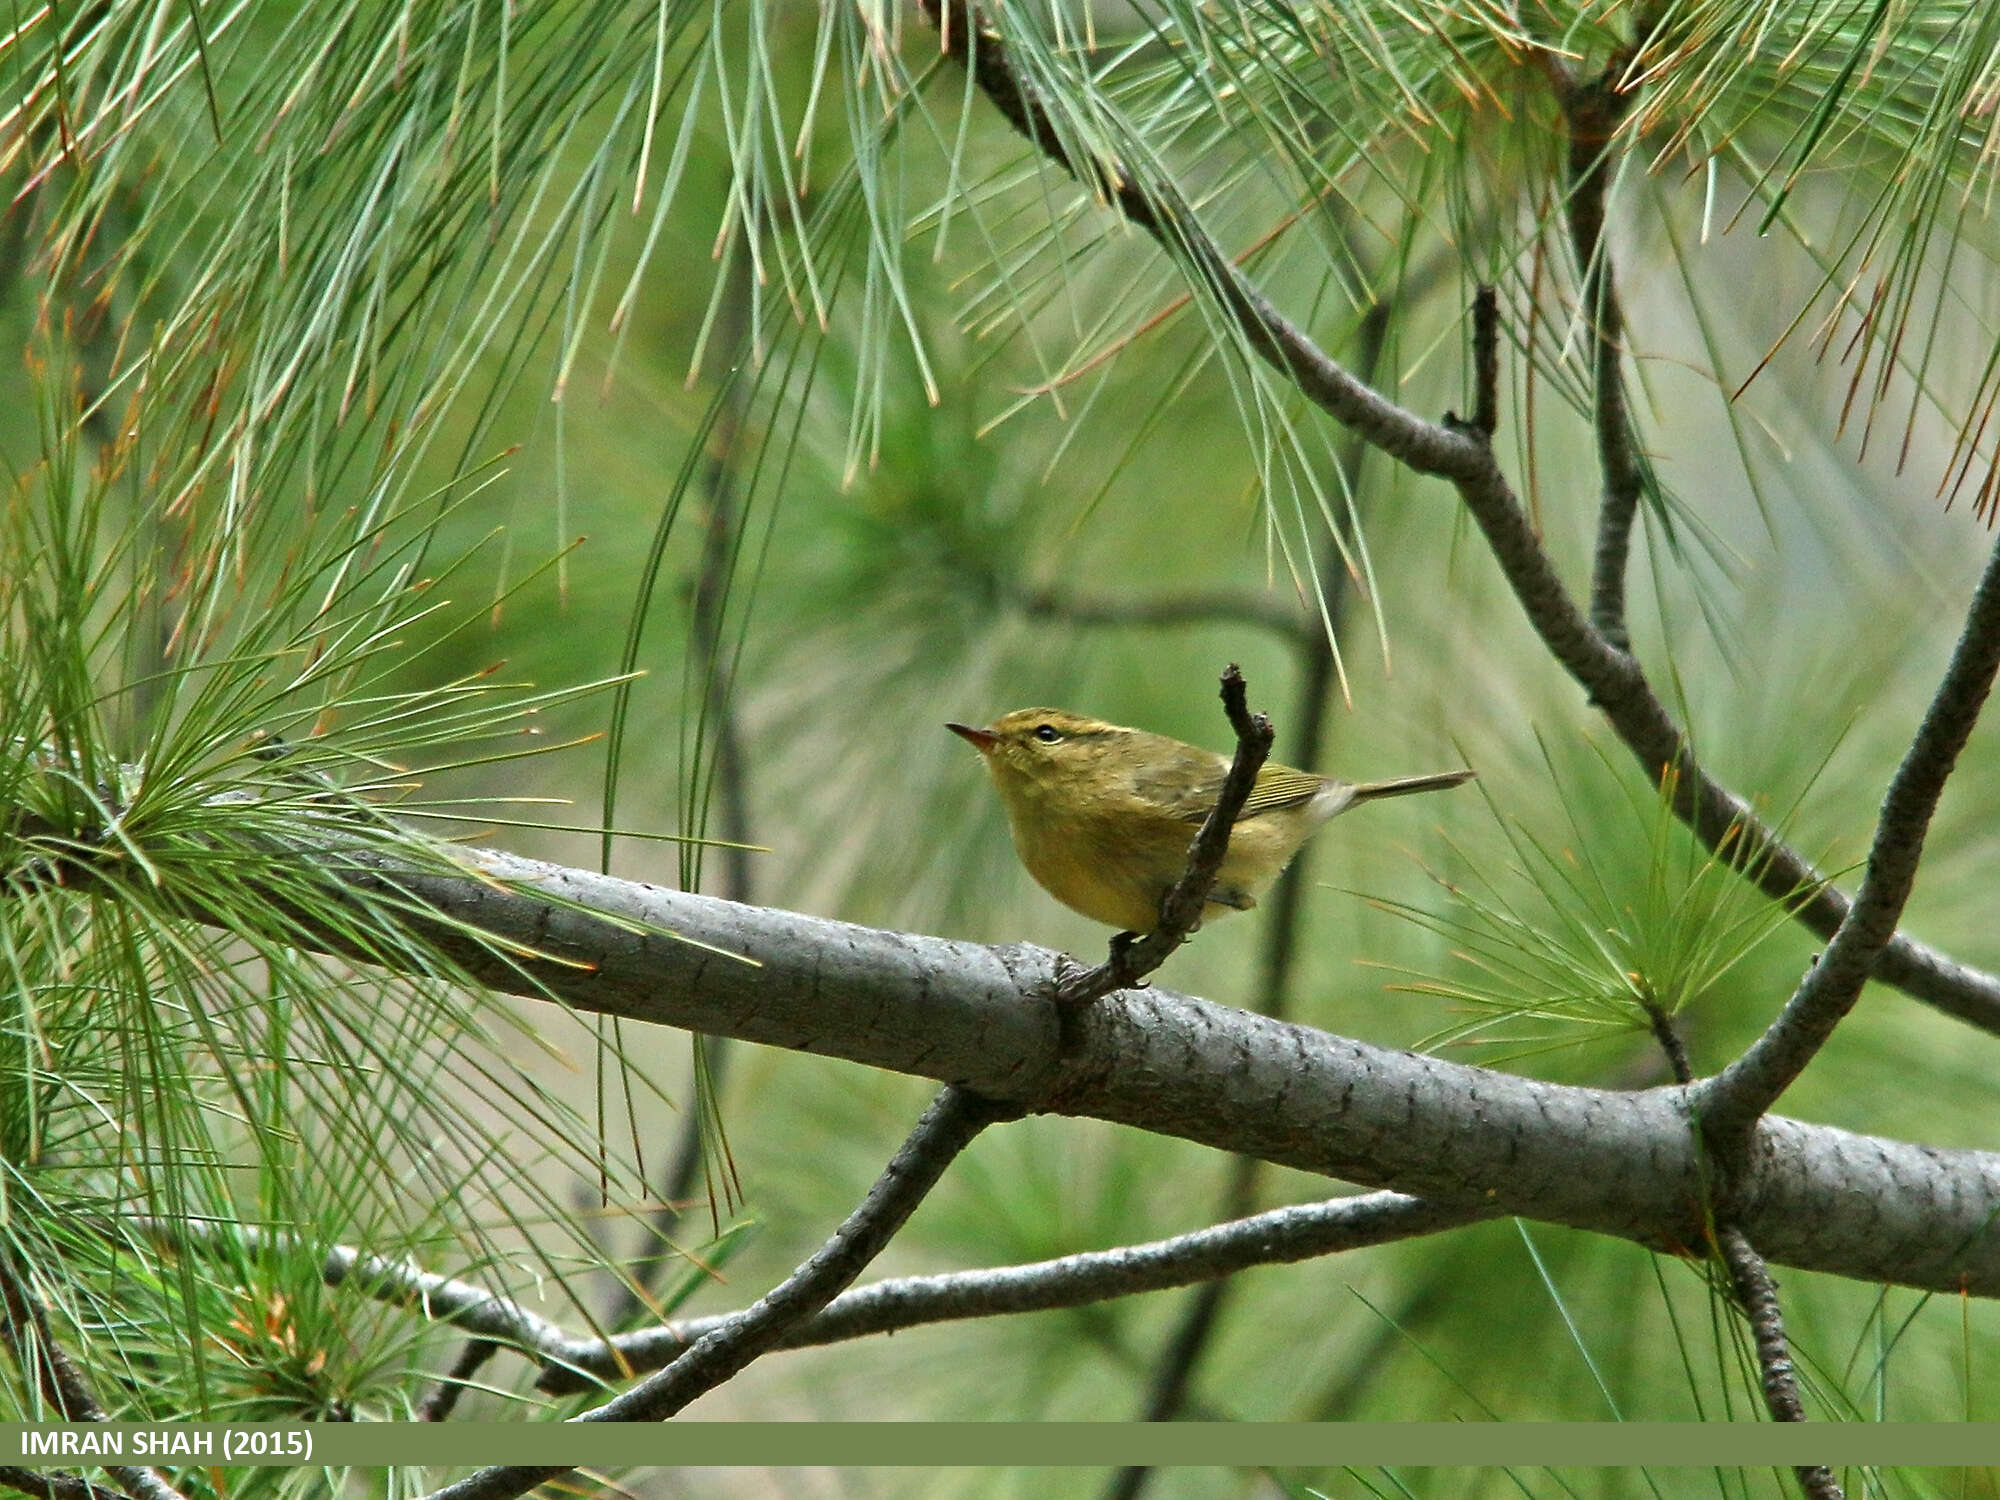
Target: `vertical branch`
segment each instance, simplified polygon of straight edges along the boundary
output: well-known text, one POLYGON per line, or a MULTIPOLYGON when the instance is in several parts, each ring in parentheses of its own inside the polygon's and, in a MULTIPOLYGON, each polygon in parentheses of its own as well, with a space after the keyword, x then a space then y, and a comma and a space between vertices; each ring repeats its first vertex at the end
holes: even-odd
MULTIPOLYGON (((1863 880, 1845 919, 1771 1027, 1703 1090, 1695 1102, 1696 1112, 1726 1171, 1738 1165, 1755 1123, 1808 1064, 1854 1004, 1895 929, 1918 872, 1931 816, 2000 669, 2000 542, 1996 544, 1968 610, 1966 623, 1941 682, 1886 793, 1863 880)), ((1796 1423, 1805 1419, 1773 1279, 1762 1257, 1733 1223, 1717 1229, 1716 1242, 1752 1331, 1766 1405, 1775 1420, 1796 1423)), ((1794 1471, 1807 1500, 1845 1500, 1831 1469, 1809 1464, 1794 1471)))
MULTIPOLYGON (((1499 417, 1499 322, 1497 294, 1491 283, 1478 286, 1472 309, 1473 338, 1474 400, 1472 426, 1490 440, 1497 430, 1499 417)), ((1372 385, 1374 381, 1374 359, 1370 360, 1357 369, 1360 378, 1372 385)), ((1357 446, 1357 452, 1366 450, 1357 446)))
MULTIPOLYGON (((1763 1259, 1740 1230, 1727 1225, 1717 1230, 1716 1242, 1728 1270, 1735 1295, 1749 1322, 1760 1368, 1760 1383, 1767 1408, 1775 1421, 1801 1424, 1806 1420, 1777 1297, 1777 1287, 1763 1259)), ((1845 1500, 1842 1488, 1829 1467, 1801 1464, 1793 1470, 1807 1500, 1845 1500)))
POLYGON ((748 791, 741 731, 734 707, 732 674, 723 637, 742 518, 737 496, 736 451, 747 419, 750 385, 740 375, 748 355, 755 286, 749 252, 740 236, 732 242, 724 272, 722 303, 715 325, 716 342, 728 361, 717 399, 722 403, 710 436, 709 459, 703 471, 704 525, 703 546, 691 596, 691 643, 703 685, 704 709, 715 732, 714 787, 719 800, 722 835, 731 845, 721 850, 725 898, 748 903, 752 894, 749 836, 748 791))
POLYGON ((1694 1075, 1686 1049, 1669 1013, 1653 997, 1649 987, 1639 1001, 1647 1016, 1653 1035, 1663 1050, 1676 1083, 1684 1086, 1693 1082, 1694 1075))
MULTIPOLYGON (((1171 1421, 1185 1408, 1193 1369, 1208 1348, 1231 1282, 1224 1277, 1204 1284, 1191 1293, 1151 1375, 1140 1420, 1171 1421)), ((1263 1014, 1282 1019, 1288 1011, 1305 893, 1310 882, 1311 840, 1288 865, 1266 902, 1256 1007, 1263 1014)), ((1300 770, 1317 771, 1335 682, 1334 643, 1324 631, 1309 629, 1297 638, 1300 673, 1288 761, 1300 770)), ((1373 383, 1387 338, 1393 304, 1379 300, 1369 307, 1356 332, 1357 378, 1373 383)), ((1217 1215, 1222 1220, 1241 1219, 1253 1211, 1264 1165, 1254 1157, 1235 1158, 1217 1215)), ((1328 547, 1317 580, 1329 623, 1338 633, 1350 598, 1350 576, 1337 547, 1328 547)), ((1150 1479, 1150 1467, 1128 1466, 1115 1472, 1105 1491, 1106 1500, 1135 1500, 1150 1479)), ((1339 462, 1349 484, 1357 488, 1368 445, 1350 430, 1345 432, 1339 462)))
POLYGON ((1605 231, 1605 202, 1615 154, 1612 147, 1628 102, 1616 86, 1625 59, 1615 56, 1596 80, 1567 88, 1562 101, 1568 125, 1568 225, 1581 280, 1582 312, 1590 338, 1594 422, 1603 486, 1589 606, 1591 621, 1607 641, 1621 651, 1630 651, 1630 640, 1625 618, 1625 589, 1631 534, 1645 481, 1629 412, 1621 362, 1625 327, 1605 231))

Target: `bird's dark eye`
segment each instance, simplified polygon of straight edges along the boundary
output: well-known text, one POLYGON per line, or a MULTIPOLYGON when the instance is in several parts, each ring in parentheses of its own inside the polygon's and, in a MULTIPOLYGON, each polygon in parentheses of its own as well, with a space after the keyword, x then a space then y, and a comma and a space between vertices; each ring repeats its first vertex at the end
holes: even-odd
POLYGON ((1034 732, 1037 739, 1044 743, 1055 743, 1063 737, 1051 724, 1042 724, 1034 732))

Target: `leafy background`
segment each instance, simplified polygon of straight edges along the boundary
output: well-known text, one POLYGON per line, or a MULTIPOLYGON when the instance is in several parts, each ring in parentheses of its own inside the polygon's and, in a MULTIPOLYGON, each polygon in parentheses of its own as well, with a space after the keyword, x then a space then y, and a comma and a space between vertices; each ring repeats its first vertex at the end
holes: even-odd
MULTIPOLYGON (((1323 751, 1355 777, 1474 764, 1479 794, 1383 805, 1337 825, 1315 849, 1290 1014, 1392 1046, 1436 1045, 1554 1077, 1633 1087, 1665 1078, 1625 976, 1674 992, 1698 1071, 1732 1057, 1790 990, 1812 947, 1700 858, 1537 642, 1445 494, 1351 448, 1262 368, 1173 265, 973 103, 914 11, 842 8, 155 3, 22 17, 9 44, 3 311, 14 347, 0 419, 10 496, 5 722, 23 787, 51 723, 79 746, 72 800, 119 762, 162 766, 128 824, 141 874, 111 896, 16 894, 6 1210, 11 1242, 73 1273, 67 1320, 137 1413, 402 1415, 455 1345, 317 1278, 313 1239, 358 1241, 501 1284, 575 1326, 610 1316, 650 1189, 693 1102, 683 1041, 466 994, 447 970, 414 987, 297 956, 276 914, 202 860, 203 820, 326 816, 358 797, 538 856, 595 864, 599 819, 636 833, 718 835, 723 741, 740 743, 754 899, 873 923, 1094 952, 1104 936, 1032 889, 976 765, 941 723, 1052 702, 1220 746, 1215 670, 1237 659, 1284 736, 1306 662, 1295 638, 1207 611, 1175 624, 1090 624, 1086 606, 1245 595, 1336 627, 1342 666, 1323 751), (234 1238, 221 1266, 74 1227, 117 1208, 296 1226, 301 1245, 234 1238), (198 884, 253 937, 194 939, 174 901, 198 884)), ((1667 7, 1617 179, 1611 236, 1636 359, 1635 407, 1658 480, 1632 579, 1636 645, 1726 782, 1754 793, 1830 868, 1858 858, 1982 554, 1994 321, 1991 137, 1998 21, 1975 5, 1667 7)), ((1526 20, 1443 4, 1010 12, 1010 39, 1083 149, 1161 163, 1277 300, 1351 363, 1365 357, 1367 306, 1391 308, 1376 381, 1421 412, 1467 406, 1461 315, 1474 280, 1500 285, 1509 341, 1502 449, 1568 578, 1586 573, 1596 493, 1553 102, 1529 37, 1597 66, 1645 20, 1626 7, 1557 7, 1526 20)), ((1258 1418, 1675 1418, 1756 1411, 1741 1341, 1698 1269, 1580 1234, 1509 1223, 1240 1278, 1196 1383, 1197 1413, 1258 1418)), ((705 1402, 699 1416, 1129 1418, 1182 1297, 1179 1294, 774 1357, 705 1402)), ((738 1050, 720 1105, 745 1198, 679 1231, 727 1280, 672 1273, 693 1310, 738 1306, 804 1255, 859 1196, 920 1104, 922 1086, 821 1059, 738 1050)), ((1231 1166, 1191 1147, 1083 1122, 1034 1119, 983 1139, 896 1244, 884 1271, 1002 1263, 1170 1234, 1217 1218, 1231 1166)), ((1823 1415, 1992 1419, 1991 1309, 1791 1274, 1786 1315, 1823 1415)), ((1785 1105, 1802 1117, 1950 1145, 1984 1145, 1994 1044, 1893 994, 1872 993, 1785 1105)), ((1972 963, 1998 963, 1984 884, 2000 765, 1981 735, 1948 793, 1906 926, 1972 963)), ((1201 933, 1163 982, 1247 1004, 1268 912, 1201 933)), ((854 1492, 1088 1493, 1102 1476, 854 1476, 854 1492)), ((725 851, 619 837, 615 873, 720 888, 725 851)), ((1485 1479, 1321 1475, 1329 1493, 1484 1490, 1485 1479)), ((529 1382, 503 1358, 467 1415, 515 1411, 529 1382)), ((1161 1474, 1161 1495, 1301 1481, 1161 1474)), ((1259 1203, 1321 1196, 1326 1184, 1272 1169, 1259 1203)), ((704 1489, 763 1494, 769 1476, 702 1476, 704 1489)), ((1535 1495, 1628 1484, 1529 1475, 1535 1495)))

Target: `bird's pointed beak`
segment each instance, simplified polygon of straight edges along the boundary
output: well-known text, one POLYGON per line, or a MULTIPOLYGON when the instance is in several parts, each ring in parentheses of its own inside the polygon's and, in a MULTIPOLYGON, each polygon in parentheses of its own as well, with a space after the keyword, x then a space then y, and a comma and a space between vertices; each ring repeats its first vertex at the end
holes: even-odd
POLYGON ((987 753, 998 743, 999 737, 989 731, 954 722, 948 722, 945 727, 961 737, 983 754, 987 753))

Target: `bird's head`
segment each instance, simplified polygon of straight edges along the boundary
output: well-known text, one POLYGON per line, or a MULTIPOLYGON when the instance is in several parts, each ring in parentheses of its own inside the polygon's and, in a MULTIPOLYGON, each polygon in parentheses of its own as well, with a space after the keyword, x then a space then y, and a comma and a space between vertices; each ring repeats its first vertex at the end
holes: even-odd
POLYGON ((1003 792, 1015 787, 1054 791, 1090 785, 1107 759, 1115 759, 1136 731, 1060 709, 1037 707, 1011 711, 984 729, 953 722, 945 726, 978 749, 1003 792))

